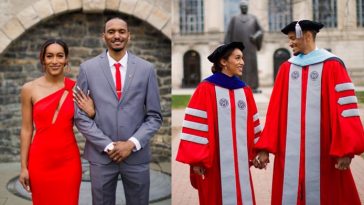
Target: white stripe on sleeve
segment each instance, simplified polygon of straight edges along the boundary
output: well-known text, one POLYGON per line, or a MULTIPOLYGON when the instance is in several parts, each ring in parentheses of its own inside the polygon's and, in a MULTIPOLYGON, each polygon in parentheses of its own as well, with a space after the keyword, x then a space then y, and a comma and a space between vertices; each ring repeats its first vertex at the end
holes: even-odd
POLYGON ((261 130, 262 132, 262 126, 260 124, 258 125, 254 128, 254 134, 256 134, 260 132, 261 130))
POLYGON ((187 141, 193 142, 199 144, 208 144, 208 139, 204 137, 194 135, 183 133, 181 133, 180 136, 181 139, 187 141))
POLYGON ((208 126, 205 124, 194 122, 186 120, 184 120, 183 123, 183 127, 184 127, 197 130, 202 131, 208 131, 208 126))
POLYGON ((342 105, 354 103, 357 103, 358 101, 356 97, 357 96, 346 96, 348 97, 343 97, 339 98, 338 103, 338 104, 342 105))
POLYGON ((349 117, 360 116, 360 113, 358 109, 349 109, 342 111, 341 115, 344 117, 349 117))
POLYGON ((335 86, 335 90, 338 92, 350 90, 354 90, 355 88, 353 84, 354 83, 340 83, 342 84, 338 84, 335 86))
POLYGON ((253 117, 253 121, 255 121, 259 119, 259 113, 256 113, 253 117))
POLYGON ((185 113, 190 115, 202 118, 207 118, 207 112, 202 110, 191 108, 187 107, 185 111, 185 113))

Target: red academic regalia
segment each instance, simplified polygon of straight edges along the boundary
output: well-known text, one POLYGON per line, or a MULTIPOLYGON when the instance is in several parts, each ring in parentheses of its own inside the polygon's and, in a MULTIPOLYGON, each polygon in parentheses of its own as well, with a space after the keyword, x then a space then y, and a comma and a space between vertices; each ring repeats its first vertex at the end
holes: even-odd
POLYGON ((191 165, 198 165, 203 166, 206 170, 204 176, 197 175, 190 171, 191 185, 199 191, 199 200, 201 205, 241 204, 255 204, 253 188, 249 167, 254 156, 252 148, 256 137, 260 135, 261 128, 255 102, 250 88, 248 87, 233 89, 224 88, 207 81, 203 81, 196 89, 187 107, 182 129, 181 138, 176 160, 191 165))
POLYGON ((261 150, 266 150, 275 155, 272 191, 272 205, 289 204, 304 204, 309 205, 313 204, 330 205, 360 205, 360 201, 350 169, 341 171, 334 167, 338 157, 348 156, 352 157, 356 154, 364 153, 364 136, 353 85, 343 64, 338 59, 332 58, 320 63, 301 67, 288 62, 282 64, 275 82, 269 105, 265 126, 261 136, 254 148, 261 150))

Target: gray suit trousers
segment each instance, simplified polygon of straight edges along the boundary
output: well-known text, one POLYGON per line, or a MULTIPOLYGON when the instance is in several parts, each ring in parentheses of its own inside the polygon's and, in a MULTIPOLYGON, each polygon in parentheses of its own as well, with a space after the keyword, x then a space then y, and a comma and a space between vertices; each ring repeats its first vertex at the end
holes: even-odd
POLYGON ((121 193, 116 193, 117 180, 120 174, 123 185, 127 205, 148 205, 149 203, 150 174, 149 167, 149 163, 140 164, 136 165, 131 165, 124 162, 117 164, 113 162, 108 164, 102 164, 90 163, 90 169, 92 192, 92 205, 115 205, 116 194, 123 194, 121 193))

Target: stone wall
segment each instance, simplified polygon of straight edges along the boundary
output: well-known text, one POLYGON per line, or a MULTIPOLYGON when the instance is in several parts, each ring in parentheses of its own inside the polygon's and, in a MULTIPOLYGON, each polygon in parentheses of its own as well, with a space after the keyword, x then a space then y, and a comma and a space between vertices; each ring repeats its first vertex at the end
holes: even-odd
MULTIPOLYGON (((106 12, 102 14, 85 14, 80 10, 69 13, 64 13, 50 18, 35 25, 10 44, 8 48, 0 54, 0 161, 19 161, 19 137, 21 122, 20 100, 19 95, 21 87, 24 83, 34 79, 43 75, 41 69, 38 59, 40 45, 48 38, 61 38, 70 46, 70 56, 71 72, 67 74, 71 78, 76 79, 78 72, 78 65, 86 59, 96 56, 104 50, 104 46, 101 35, 105 19, 109 16, 113 16, 117 15, 127 20, 129 24, 129 28, 131 32, 131 42, 129 47, 129 51, 151 62, 156 66, 161 97, 162 113, 164 120, 162 127, 153 139, 152 147, 154 160, 170 160, 170 145, 171 135, 170 120, 171 112, 170 108, 171 96, 171 65, 170 61, 171 51, 171 41, 163 34, 149 24, 134 17, 118 13, 106 12)), ((77 141, 82 152, 84 142, 84 138, 77 133, 77 141)))

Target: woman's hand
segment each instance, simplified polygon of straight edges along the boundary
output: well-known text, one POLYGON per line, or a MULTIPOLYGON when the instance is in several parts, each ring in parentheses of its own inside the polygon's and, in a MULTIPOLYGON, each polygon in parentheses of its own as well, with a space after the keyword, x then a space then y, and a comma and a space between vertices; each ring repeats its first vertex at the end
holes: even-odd
POLYGON ((192 169, 194 172, 196 174, 204 176, 205 172, 205 168, 201 166, 194 166, 193 164, 192 169))
POLYGON ((26 191, 31 192, 30 187, 29 178, 29 174, 27 169, 22 169, 19 177, 19 181, 23 187, 26 191))
POLYGON ((341 170, 347 170, 350 166, 350 165, 352 158, 350 157, 342 157, 337 159, 337 163, 335 164, 335 168, 341 170))
POLYGON ((83 110, 90 118, 94 118, 95 114, 95 110, 94 103, 92 99, 89 95, 89 90, 86 96, 81 89, 77 86, 73 93, 74 100, 77 104, 79 108, 83 110))

